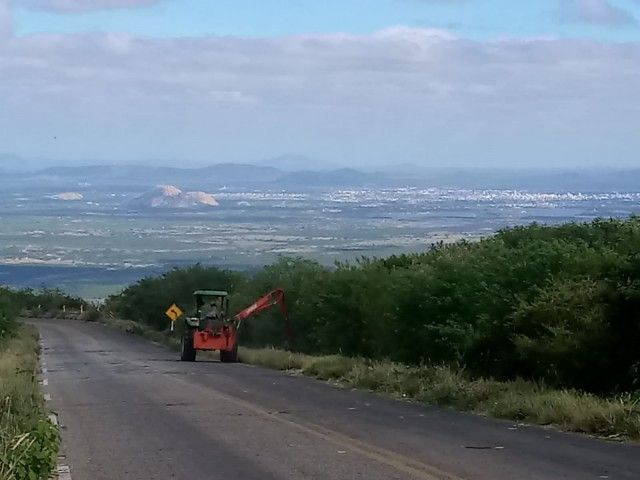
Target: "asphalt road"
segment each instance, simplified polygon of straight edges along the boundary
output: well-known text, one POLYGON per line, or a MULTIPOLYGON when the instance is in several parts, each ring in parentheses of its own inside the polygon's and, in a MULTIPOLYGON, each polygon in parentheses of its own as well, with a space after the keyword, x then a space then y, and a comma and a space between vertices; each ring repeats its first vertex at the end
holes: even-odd
POLYGON ((321 381, 245 365, 213 362, 182 363, 175 352, 100 325, 60 320, 34 321, 41 333, 43 345, 43 371, 50 407, 58 414, 63 436, 62 461, 70 466, 73 480, 180 479, 268 480, 273 479, 484 479, 488 480, 593 479, 640 480, 640 445, 612 443, 564 433, 392 400, 369 393, 338 388, 321 381))

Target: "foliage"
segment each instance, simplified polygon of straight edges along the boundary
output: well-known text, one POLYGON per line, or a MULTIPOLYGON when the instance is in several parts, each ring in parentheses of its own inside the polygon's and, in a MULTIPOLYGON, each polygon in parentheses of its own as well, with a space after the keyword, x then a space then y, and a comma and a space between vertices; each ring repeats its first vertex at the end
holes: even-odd
POLYGON ((40 479, 44 480, 49 478, 57 463, 58 445, 59 434, 57 429, 49 420, 40 419, 34 429, 28 432, 16 435, 12 438, 2 439, 3 456, 0 465, 0 478, 11 480, 24 480, 40 479))
POLYGON ((0 340, 14 333, 17 325, 15 320, 18 315, 20 308, 14 291, 4 288, 0 288, 0 340))
POLYGON ((59 317, 64 316, 63 307, 69 311, 76 310, 80 310, 81 306, 85 308, 88 306, 85 301, 77 297, 69 295, 58 289, 40 289, 38 290, 28 289, 13 292, 16 298, 16 303, 20 305, 22 309, 28 310, 32 315, 40 317, 59 317))
POLYGON ((57 289, 46 289, 36 290, 30 289, 16 290, 0 286, 0 338, 14 334, 18 325, 16 319, 20 313, 38 317, 64 317, 63 307, 66 307, 67 311, 78 311, 81 307, 88 308, 86 302, 79 298, 71 296, 57 289))
POLYGON ((504 230, 477 243, 438 244, 425 253, 389 257, 385 259, 364 259, 329 269, 309 260, 285 258, 251 276, 198 266, 185 270, 175 270, 158 279, 145 279, 109 300, 108 306, 115 314, 162 329, 167 326, 163 312, 173 300, 188 305, 192 290, 199 288, 227 288, 232 294, 232 308, 237 311, 274 287, 284 288, 295 331, 294 340, 288 345, 279 311, 274 311, 249 320, 242 329, 243 345, 284 347, 310 354, 337 354, 418 365, 446 365, 463 368, 470 374, 504 380, 529 379, 560 388, 576 388, 598 393, 614 394, 638 389, 640 364, 640 242, 640 217, 623 220, 597 220, 587 224, 573 223, 556 226, 533 225, 504 230))
POLYGON ((93 306, 89 306, 80 317, 81 321, 92 322, 98 322, 102 320, 102 312, 97 308, 93 306))
POLYGON ((33 327, 22 326, 15 330, 15 336, 0 340, 0 478, 10 480, 41 480, 48 479, 56 464, 58 449, 58 432, 56 427, 45 418, 42 396, 37 385, 37 356, 38 352, 37 333, 33 327))
MULTIPOLYGON (((612 398, 606 398, 570 389, 553 389, 543 383, 522 380, 502 381, 471 376, 463 369, 440 365, 427 365, 411 366, 399 363, 339 355, 317 356, 280 349, 240 347, 239 360, 245 363, 263 366, 274 369, 292 371, 352 387, 371 390, 404 398, 410 398, 434 405, 450 407, 496 417, 543 425, 554 424, 566 430, 617 438, 640 439, 640 393, 619 395, 612 398)), ((167 332, 160 332, 130 320, 107 318, 106 323, 128 333, 145 337, 166 345, 175 350, 179 350, 179 340, 167 332)))
POLYGON ((109 308, 123 317, 140 321, 159 330, 163 330, 169 325, 164 312, 173 302, 179 305, 189 314, 194 305, 193 292, 198 289, 211 288, 228 291, 232 293, 247 280, 241 274, 229 271, 203 267, 198 265, 186 269, 175 269, 158 278, 146 278, 140 281, 132 287, 126 289, 119 295, 111 298, 109 302, 109 308))
POLYGON ((623 395, 608 400, 590 394, 568 389, 558 390, 550 388, 543 383, 519 380, 504 382, 482 378, 472 378, 463 370, 437 365, 409 366, 392 362, 340 356, 313 356, 272 349, 252 349, 242 348, 240 352, 241 361, 282 370, 297 370, 324 380, 332 380, 351 387, 362 388, 406 398, 412 398, 434 405, 445 406, 513 420, 543 425, 554 424, 566 430, 598 435, 640 439, 640 406, 637 399, 630 395, 623 395))

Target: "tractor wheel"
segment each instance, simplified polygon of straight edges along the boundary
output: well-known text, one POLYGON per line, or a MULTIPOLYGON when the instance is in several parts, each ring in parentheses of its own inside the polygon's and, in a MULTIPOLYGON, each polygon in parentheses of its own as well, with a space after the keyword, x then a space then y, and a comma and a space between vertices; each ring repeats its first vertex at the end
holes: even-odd
POLYGON ((223 363, 236 363, 238 360, 238 353, 237 344, 232 351, 227 351, 221 350, 220 353, 220 361, 223 363))
POLYGON ((193 335, 186 335, 182 337, 181 352, 181 361, 195 362, 196 358, 196 354, 197 352, 193 345, 193 335))

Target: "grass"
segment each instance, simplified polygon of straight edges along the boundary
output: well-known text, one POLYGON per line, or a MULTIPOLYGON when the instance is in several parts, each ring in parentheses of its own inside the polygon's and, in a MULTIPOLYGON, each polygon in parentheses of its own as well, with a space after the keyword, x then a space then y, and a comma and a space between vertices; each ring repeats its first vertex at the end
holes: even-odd
MULTIPOLYGON (((482 415, 539 425, 554 425, 563 430, 584 433, 612 439, 625 439, 640 440, 640 395, 627 395, 614 398, 605 398, 574 390, 561 390, 550 388, 541 383, 519 380, 506 382, 483 378, 471 378, 464 370, 443 366, 422 366, 414 367, 387 361, 374 361, 362 358, 353 358, 340 355, 316 356, 276 349, 257 349, 241 347, 239 351, 239 360, 244 363, 253 364, 279 370, 295 372, 347 386, 418 401, 427 404, 472 412, 482 415)), ((126 320, 108 319, 106 323, 129 333, 146 337, 175 349, 179 348, 179 334, 171 336, 135 322, 126 320)))
POLYGON ((38 338, 36 328, 29 326, 20 326, 15 336, 0 339, 0 480, 48 479, 56 464, 58 449, 58 429, 46 419, 42 396, 37 382, 38 362, 38 338))
POLYGON ((385 361, 381 362, 335 355, 327 356, 313 356, 293 353, 275 349, 250 349, 244 348, 240 350, 240 361, 281 370, 294 370, 320 379, 336 381, 343 385, 415 400, 428 404, 473 412, 483 415, 540 425, 555 425, 564 430, 584 433, 611 438, 640 439, 640 398, 629 395, 612 398, 604 398, 574 390, 563 390, 551 389, 540 383, 521 380, 504 382, 481 378, 471 378, 463 371, 444 366, 427 366, 413 367, 385 361))

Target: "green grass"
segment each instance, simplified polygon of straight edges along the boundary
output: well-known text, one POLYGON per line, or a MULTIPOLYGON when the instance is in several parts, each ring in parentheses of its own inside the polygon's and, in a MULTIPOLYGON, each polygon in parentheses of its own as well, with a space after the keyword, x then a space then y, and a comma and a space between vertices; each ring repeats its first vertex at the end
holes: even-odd
MULTIPOLYGON (((604 398, 575 390, 559 390, 550 388, 541 383, 521 380, 506 382, 483 378, 472 378, 463 370, 456 370, 446 366, 427 366, 413 367, 393 362, 354 358, 339 355, 317 356, 291 352, 274 348, 258 349, 240 347, 239 360, 244 363, 258 365, 273 369, 299 373, 345 386, 362 389, 437 406, 448 407, 463 411, 537 425, 553 425, 565 431, 579 432, 606 438, 640 440, 640 396, 627 395, 614 398, 604 398)), ((108 319, 104 322, 128 333, 145 337, 174 349, 179 349, 179 336, 157 331, 130 320, 108 319)))
POLYGON ((58 442, 58 429, 46 419, 42 396, 37 383, 38 359, 38 338, 36 328, 29 326, 21 326, 13 337, 0 339, 0 480, 33 480, 48 479, 57 462, 58 442))

